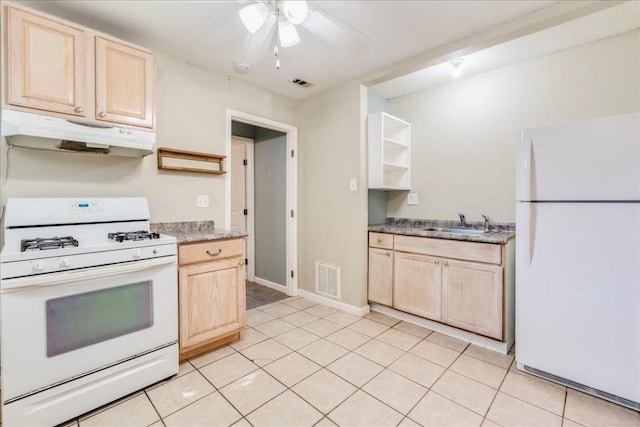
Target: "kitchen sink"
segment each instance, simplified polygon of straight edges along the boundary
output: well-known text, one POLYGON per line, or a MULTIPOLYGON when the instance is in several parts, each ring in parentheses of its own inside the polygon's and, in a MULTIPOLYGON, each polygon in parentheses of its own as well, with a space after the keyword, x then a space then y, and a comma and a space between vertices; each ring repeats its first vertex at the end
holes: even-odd
POLYGON ((424 228, 425 231, 430 231, 450 233, 456 234, 477 235, 481 235, 490 234, 496 231, 488 231, 476 229, 468 228, 458 228, 436 227, 430 227, 428 228, 424 228))

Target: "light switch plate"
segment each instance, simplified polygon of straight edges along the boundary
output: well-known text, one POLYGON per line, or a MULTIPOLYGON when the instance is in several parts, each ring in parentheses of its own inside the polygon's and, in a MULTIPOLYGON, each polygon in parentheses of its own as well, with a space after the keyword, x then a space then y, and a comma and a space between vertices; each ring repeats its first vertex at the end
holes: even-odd
POLYGON ((350 191, 354 192, 357 191, 357 179, 355 178, 351 178, 350 181, 350 191))
POLYGON ((205 208, 209 207, 209 196, 207 195, 197 195, 196 200, 196 207, 205 208))
POLYGON ((409 193, 407 197, 407 205, 418 205, 418 194, 416 193, 409 193))

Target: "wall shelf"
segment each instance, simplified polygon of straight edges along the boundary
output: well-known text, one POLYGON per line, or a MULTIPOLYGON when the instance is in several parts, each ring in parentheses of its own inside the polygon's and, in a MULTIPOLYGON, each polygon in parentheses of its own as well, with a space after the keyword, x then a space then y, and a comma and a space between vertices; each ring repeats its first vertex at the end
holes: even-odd
POLYGON ((157 148, 158 169, 172 170, 214 174, 222 174, 226 173, 224 163, 226 156, 168 148, 157 148))
POLYGON ((368 188, 383 190, 409 190, 411 174, 411 125, 407 122, 383 112, 379 112, 368 115, 368 155, 369 169, 368 188))

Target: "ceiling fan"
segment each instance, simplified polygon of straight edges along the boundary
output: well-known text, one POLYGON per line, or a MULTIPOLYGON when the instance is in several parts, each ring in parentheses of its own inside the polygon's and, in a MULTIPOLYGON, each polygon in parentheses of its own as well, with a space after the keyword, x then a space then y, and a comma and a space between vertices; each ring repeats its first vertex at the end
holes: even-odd
MULTIPOLYGON (((244 26, 251 34, 255 34, 267 21, 271 25, 276 25, 276 30, 277 38, 281 47, 290 47, 299 43, 300 39, 296 26, 302 24, 307 18, 309 10, 306 0, 277 0, 273 1, 261 1, 245 6, 239 10, 239 15, 244 26)), ((274 55, 276 58, 276 69, 280 69, 280 63, 278 47, 277 41, 274 47, 274 55)))
MULTIPOLYGON (((241 7, 238 12, 241 21, 247 31, 256 38, 255 43, 270 44, 273 48, 276 69, 280 69, 280 55, 279 48, 288 48, 296 45, 301 41, 300 32, 308 33, 303 37, 314 36, 326 43, 333 45, 340 45, 350 48, 355 45, 361 45, 364 37, 356 31, 347 27, 342 23, 316 8, 311 9, 307 1, 303 0, 257 0, 241 7)), ((312 45, 317 48, 317 42, 312 45)))

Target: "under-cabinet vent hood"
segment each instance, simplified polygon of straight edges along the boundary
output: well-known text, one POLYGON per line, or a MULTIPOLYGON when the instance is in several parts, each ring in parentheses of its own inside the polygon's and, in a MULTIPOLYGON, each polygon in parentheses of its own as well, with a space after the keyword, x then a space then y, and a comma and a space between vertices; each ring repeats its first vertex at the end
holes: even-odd
POLYGON ((107 126, 18 111, 3 109, 2 114, 1 135, 7 139, 8 144, 20 147, 54 150, 65 152, 77 152, 92 153, 100 155, 110 155, 134 157, 142 157, 152 154, 155 148, 156 136, 154 132, 137 130, 114 126, 107 126))

